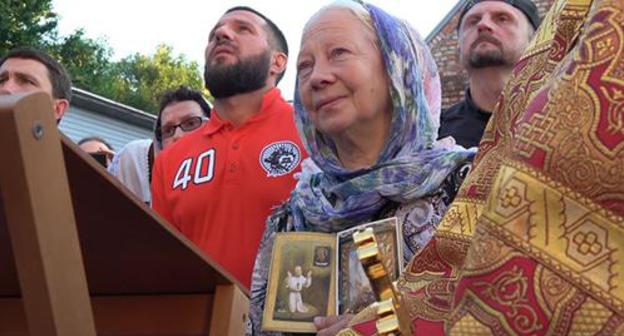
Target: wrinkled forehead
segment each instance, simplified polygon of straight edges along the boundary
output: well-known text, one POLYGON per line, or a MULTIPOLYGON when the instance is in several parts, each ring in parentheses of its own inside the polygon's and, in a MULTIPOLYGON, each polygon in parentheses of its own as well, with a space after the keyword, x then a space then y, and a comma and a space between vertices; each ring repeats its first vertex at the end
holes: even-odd
POLYGON ((366 24, 364 16, 368 15, 364 9, 362 14, 356 14, 356 11, 348 7, 340 6, 328 6, 315 13, 308 21, 304 27, 301 40, 300 50, 304 50, 309 37, 324 32, 334 31, 339 33, 346 39, 350 38, 350 34, 354 34, 364 36, 376 45, 377 38, 374 30, 371 24, 366 24))
POLYGON ((15 57, 6 59, 2 65, 0 65, 0 72, 4 72, 11 71, 23 73, 34 77, 43 78, 49 78, 49 73, 47 67, 42 63, 34 59, 26 58, 15 57))
POLYGON ((307 21, 303 29, 303 37, 311 31, 319 27, 329 26, 342 23, 352 24, 356 23, 364 25, 356 15, 353 9, 342 6, 332 6, 330 5, 319 10, 307 21))

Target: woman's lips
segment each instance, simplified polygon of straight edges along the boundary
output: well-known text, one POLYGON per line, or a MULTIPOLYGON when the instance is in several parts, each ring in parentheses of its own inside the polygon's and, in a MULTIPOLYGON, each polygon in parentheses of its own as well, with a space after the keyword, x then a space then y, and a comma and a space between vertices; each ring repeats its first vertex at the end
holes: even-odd
POLYGON ((336 97, 325 98, 320 100, 319 100, 317 104, 315 109, 318 110, 331 107, 339 103, 344 97, 345 96, 338 96, 336 97))

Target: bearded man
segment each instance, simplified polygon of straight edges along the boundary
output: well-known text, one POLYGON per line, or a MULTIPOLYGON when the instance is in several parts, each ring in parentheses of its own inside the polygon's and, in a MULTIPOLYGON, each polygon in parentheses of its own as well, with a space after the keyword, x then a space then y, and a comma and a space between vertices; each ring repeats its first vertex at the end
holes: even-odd
POLYGON ((441 116, 440 139, 451 135, 458 144, 467 148, 478 146, 496 103, 512 71, 514 65, 520 58, 540 23, 538 11, 535 5, 529 0, 490 0, 482 1, 472 0, 464 7, 459 20, 458 31, 460 61, 468 73, 469 86, 465 93, 465 99, 443 112, 441 116))
POLYGON ((288 48, 284 35, 272 21, 250 7, 234 7, 225 13, 211 31, 205 53, 205 85, 215 99, 210 122, 163 151, 156 159, 152 182, 153 208, 208 255, 226 269, 247 289, 250 285, 252 268, 266 219, 273 207, 286 200, 296 183, 294 175, 299 169, 300 163, 307 155, 298 135, 291 106, 284 100, 276 86, 286 70, 288 48))

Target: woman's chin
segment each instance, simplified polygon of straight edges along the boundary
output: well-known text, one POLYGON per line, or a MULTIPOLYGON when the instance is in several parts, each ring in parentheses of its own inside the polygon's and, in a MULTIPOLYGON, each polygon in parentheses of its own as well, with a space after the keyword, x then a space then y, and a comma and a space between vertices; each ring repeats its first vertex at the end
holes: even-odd
POLYGON ((328 123, 323 123, 316 128, 323 134, 330 137, 330 138, 334 138, 339 137, 345 134, 348 129, 350 125, 344 122, 335 121, 328 123))

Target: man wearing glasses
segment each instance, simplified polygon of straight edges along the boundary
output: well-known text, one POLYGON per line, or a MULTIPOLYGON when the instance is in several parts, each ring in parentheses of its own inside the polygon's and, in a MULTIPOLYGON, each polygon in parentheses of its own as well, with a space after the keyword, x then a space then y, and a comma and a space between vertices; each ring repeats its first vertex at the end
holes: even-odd
POLYGON ((210 116, 210 107, 200 93, 183 86, 176 90, 166 93, 163 97, 160 106, 160 111, 156 121, 155 132, 156 146, 158 150, 165 149, 176 142, 188 133, 200 127, 210 116))
POLYGON ((151 196, 150 187, 152 176, 152 168, 155 155, 164 149, 170 147, 184 136, 200 127, 210 117, 210 108, 200 92, 182 86, 177 89, 166 92, 162 98, 154 132, 154 139, 145 139, 132 141, 125 146, 117 153, 108 167, 108 171, 119 180, 138 197, 147 204, 151 204, 151 196))

